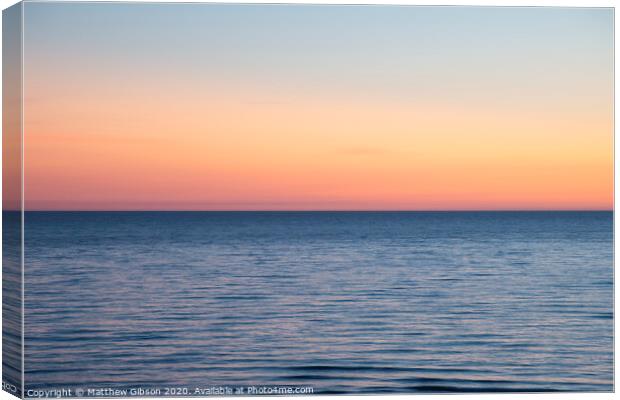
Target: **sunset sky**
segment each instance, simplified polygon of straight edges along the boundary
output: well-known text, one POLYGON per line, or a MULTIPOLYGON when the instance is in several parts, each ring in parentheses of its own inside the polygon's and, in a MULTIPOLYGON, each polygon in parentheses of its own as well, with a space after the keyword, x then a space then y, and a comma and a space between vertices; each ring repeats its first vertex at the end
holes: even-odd
POLYGON ((26 3, 24 23, 24 150, 25 208, 35 210, 388 210, 612 209, 613 205, 613 13, 611 9, 366 6, 26 3))

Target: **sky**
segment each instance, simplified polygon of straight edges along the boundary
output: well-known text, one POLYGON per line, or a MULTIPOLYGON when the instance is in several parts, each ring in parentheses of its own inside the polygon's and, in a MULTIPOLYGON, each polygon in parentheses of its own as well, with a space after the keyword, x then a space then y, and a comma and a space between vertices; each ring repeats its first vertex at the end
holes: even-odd
POLYGON ((544 8, 187 4, 39 3, 24 3, 24 189, 26 210, 582 210, 613 209, 613 11, 608 8, 544 8))

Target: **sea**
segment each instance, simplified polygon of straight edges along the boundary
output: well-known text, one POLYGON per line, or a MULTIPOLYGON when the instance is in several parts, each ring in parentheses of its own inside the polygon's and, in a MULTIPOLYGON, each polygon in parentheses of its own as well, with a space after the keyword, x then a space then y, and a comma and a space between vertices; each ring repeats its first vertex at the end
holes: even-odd
POLYGON ((25 387, 32 394, 47 390, 146 390, 159 395, 217 394, 213 390, 262 390, 266 394, 286 390, 301 394, 460 393, 483 392, 613 391, 613 212, 25 212, 25 264, 25 387))

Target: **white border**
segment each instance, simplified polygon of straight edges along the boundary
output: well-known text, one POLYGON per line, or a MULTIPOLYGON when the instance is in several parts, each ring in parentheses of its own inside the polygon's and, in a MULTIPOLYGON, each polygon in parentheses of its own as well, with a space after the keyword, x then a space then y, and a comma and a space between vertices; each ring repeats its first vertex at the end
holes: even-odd
MULTIPOLYGON (((502 0, 498 1, 488 0, 475 0, 471 1, 463 0, 427 0, 423 1, 401 0, 301 0, 240 0, 236 1, 226 0, 212 0, 208 1, 190 0, 24 0, 24 2, 73 2, 128 3, 221 3, 243 4, 247 3, 292 4, 368 4, 391 5, 397 4, 401 5, 438 6, 507 6, 530 7, 543 7, 547 6, 560 7, 615 7, 618 2, 617 0, 593 0, 589 1, 567 0, 541 0, 537 1, 525 0, 502 0)), ((0 0, 0 5, 3 9, 18 2, 14 0, 0 0)))
MULTIPOLYGON (((240 1, 216 0, 210 3, 271 3, 282 4, 286 3, 297 4, 377 4, 420 5, 443 6, 451 5, 462 6, 500 6, 539 7, 543 6, 566 7, 616 7, 620 2, 616 0, 543 0, 533 1, 505 0, 501 1, 485 0, 427 0, 423 1, 401 0, 316 0, 310 1, 288 0, 244 0, 240 1)), ((561 400, 570 399, 608 399, 616 397, 616 393, 580 393, 508 394, 493 393, 489 394, 451 394, 451 396, 458 396, 458 400, 491 399, 499 398, 509 400, 532 399, 561 400)), ((333 396, 329 395, 295 396, 300 399, 309 399, 313 398, 363 400, 370 398, 387 400, 392 399, 425 400, 443 398, 448 395, 441 394, 425 395, 410 394, 408 395, 374 395, 370 396, 348 395, 333 396)), ((618 343, 615 339, 618 323, 618 319, 614 313, 614 365, 620 350, 618 343)), ((22 166, 22 261, 24 256, 24 246, 23 205, 24 199, 23 168, 22 166)), ((199 3, 197 1, 169 0, 165 1, 134 0, 130 2, 181 3, 199 3)), ((617 163, 614 163, 614 193, 617 186, 620 168, 617 163)), ((0 8, 4 9, 18 2, 14 0, 0 0, 0 8)), ((620 233, 616 213, 614 213, 614 238, 620 233)), ((0 400, 7 400, 16 398, 5 392, 0 390, 0 400)), ((615 278, 617 244, 614 239, 614 278, 615 278)), ((22 106, 22 163, 23 161, 23 125, 24 111, 22 106)), ((614 367, 614 384, 618 383, 618 369, 614 367)), ((618 31, 614 29, 614 50, 619 36, 618 31)), ((614 311, 617 309, 617 299, 615 295, 615 280, 614 281, 614 311)), ((619 144, 614 139, 614 154, 617 154, 619 144)), ((23 9, 22 11, 22 61, 23 57, 23 9)), ((618 110, 614 106, 614 130, 618 110)), ((251 399, 256 400, 257 396, 252 397, 235 397, 235 399, 251 399)), ((618 93, 618 83, 614 78, 614 90, 618 93)), ((24 293, 23 268, 22 269, 22 297, 24 293)), ((619 72, 614 53, 615 73, 619 72)), ((614 196, 614 209, 617 209, 617 200, 614 196)), ((23 357, 22 359, 22 392, 23 388, 23 357)), ((68 2, 78 2, 81 0, 61 0, 68 2)), ((24 0, 28 2, 43 1, 47 0, 24 0)), ((22 300, 22 328, 24 314, 22 300)), ((23 352, 23 329, 22 331, 22 356, 23 352)), ((101 2, 124 2, 107 0, 101 2)), ((275 396, 263 396, 267 398, 278 398, 275 396)), ((23 97, 23 76, 22 78, 22 99, 23 97)), ((0 44, 2 38, 0 28, 0 44)), ((196 397, 190 397, 186 399, 196 399, 196 397)), ((0 184, 0 199, 2 189, 0 184)), ((0 93, 2 88, 0 81, 0 93)), ((2 102, 0 95, 0 107, 2 102)), ((0 258, 2 251, 0 246, 0 258)), ((0 279, 0 289, 2 284, 0 279)))

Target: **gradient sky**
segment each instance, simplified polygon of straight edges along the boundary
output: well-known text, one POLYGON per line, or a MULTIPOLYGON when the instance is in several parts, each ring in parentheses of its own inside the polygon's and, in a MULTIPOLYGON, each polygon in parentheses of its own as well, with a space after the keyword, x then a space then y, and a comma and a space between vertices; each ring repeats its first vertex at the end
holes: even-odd
POLYGON ((25 3, 25 209, 106 210, 330 210, 599 209, 613 208, 613 13, 611 9, 366 6, 25 3))

